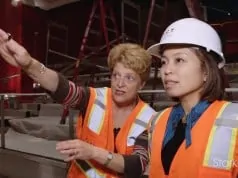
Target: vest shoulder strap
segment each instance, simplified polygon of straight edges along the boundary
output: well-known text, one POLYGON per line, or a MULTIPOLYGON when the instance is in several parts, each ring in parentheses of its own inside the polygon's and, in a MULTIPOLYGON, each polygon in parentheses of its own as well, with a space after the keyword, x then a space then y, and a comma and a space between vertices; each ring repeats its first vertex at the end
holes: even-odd
POLYGON ((136 138, 148 128, 148 125, 150 120, 153 115, 154 113, 155 115, 155 110, 148 105, 149 104, 144 103, 144 104, 141 109, 141 111, 137 114, 136 118, 133 123, 130 129, 127 141, 127 146, 131 146, 134 145, 135 141, 135 137, 136 138))
POLYGON ((109 88, 105 87, 103 88, 95 88, 95 98, 93 102, 92 101, 92 106, 88 107, 90 108, 88 122, 87 122, 89 129, 98 134, 100 134, 102 127, 102 126, 104 122, 107 103, 108 99, 107 95, 109 90, 109 88))
POLYGON ((220 169, 229 170, 234 166, 234 154, 236 147, 238 124, 238 113, 237 111, 238 107, 238 103, 235 103, 225 102, 219 111, 216 119, 210 133, 207 146, 204 157, 203 166, 208 167, 216 168, 220 169))

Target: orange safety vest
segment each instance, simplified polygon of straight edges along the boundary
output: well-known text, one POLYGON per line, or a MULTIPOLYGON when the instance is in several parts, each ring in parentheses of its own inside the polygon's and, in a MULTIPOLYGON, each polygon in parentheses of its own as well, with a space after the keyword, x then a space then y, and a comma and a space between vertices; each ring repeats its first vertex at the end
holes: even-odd
MULTIPOLYGON (((112 100, 111 89, 104 87, 106 88, 90 88, 90 97, 86 112, 85 119, 79 118, 77 124, 77 138, 85 141, 98 147, 103 148, 114 153, 115 147, 119 154, 128 154, 132 153, 134 144, 136 138, 148 128, 148 124, 150 119, 155 112, 149 105, 140 100, 136 106, 127 119, 124 125, 121 129, 116 138, 116 141, 114 142, 113 124, 112 113, 112 100)), ((82 161, 84 160, 76 160, 72 162, 72 163, 68 173, 68 178, 111 178, 118 177, 116 173, 104 167, 96 162, 92 160, 82 161)))
POLYGON ((158 113, 151 123, 149 131, 150 168, 149 173, 149 178, 235 178, 238 174, 237 170, 238 166, 238 144, 237 140, 238 134, 237 135, 238 121, 238 104, 224 101, 214 101, 208 108, 194 126, 191 131, 192 143, 186 150, 185 145, 185 140, 180 146, 171 164, 170 171, 168 177, 164 173, 163 166, 161 160, 161 152, 166 126, 171 111, 171 107, 160 113, 158 113))

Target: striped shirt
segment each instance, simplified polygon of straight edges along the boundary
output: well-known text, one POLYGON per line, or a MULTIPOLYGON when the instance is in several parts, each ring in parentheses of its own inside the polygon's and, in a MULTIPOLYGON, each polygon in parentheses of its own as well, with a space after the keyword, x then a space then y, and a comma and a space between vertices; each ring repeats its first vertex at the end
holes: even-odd
MULTIPOLYGON (((52 98, 58 102, 63 104, 65 109, 66 108, 72 108, 81 110, 81 112, 84 116, 88 104, 90 95, 89 88, 75 85, 73 82, 68 80, 61 75, 59 74, 59 81, 56 92, 50 94, 52 98)), ((149 161, 147 149, 148 145, 148 139, 147 135, 149 135, 145 132, 139 136, 136 140, 134 149, 133 154, 129 155, 123 155, 125 168, 124 169, 124 176, 122 177, 139 178, 144 171, 145 171, 148 164, 148 159, 149 161)), ((116 137, 118 132, 118 128, 114 128, 114 136, 116 137)))

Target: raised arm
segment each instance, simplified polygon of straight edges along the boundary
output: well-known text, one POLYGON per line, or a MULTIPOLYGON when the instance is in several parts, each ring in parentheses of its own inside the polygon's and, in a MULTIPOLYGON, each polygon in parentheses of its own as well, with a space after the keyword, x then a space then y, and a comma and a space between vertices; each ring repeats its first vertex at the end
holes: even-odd
POLYGON ((16 67, 20 67, 35 81, 41 84, 42 87, 52 92, 55 92, 59 81, 58 76, 56 72, 52 70, 47 68, 42 64, 38 61, 32 57, 30 55, 24 47, 18 44, 15 40, 11 39, 7 33, 0 29, 0 54, 5 61, 11 65, 16 67))
POLYGON ((65 105, 68 107, 79 108, 87 104, 87 99, 89 96, 89 92, 87 92, 87 88, 77 86, 72 82, 69 81, 55 71, 46 67, 41 63, 32 57, 31 56, 24 47, 19 44, 13 39, 11 39, 7 33, 0 29, 0 54, 4 60, 12 66, 19 67, 27 73, 27 75, 40 84, 43 88, 47 90, 56 101, 65 105))
POLYGON ((63 104, 65 106, 70 108, 74 108, 79 109, 84 112, 85 111, 89 100, 90 94, 89 88, 76 85, 76 84, 71 81, 67 80, 65 77, 60 74, 58 74, 58 78, 59 80, 57 88, 55 92, 51 93, 52 92, 49 93, 53 99, 59 103, 63 104))

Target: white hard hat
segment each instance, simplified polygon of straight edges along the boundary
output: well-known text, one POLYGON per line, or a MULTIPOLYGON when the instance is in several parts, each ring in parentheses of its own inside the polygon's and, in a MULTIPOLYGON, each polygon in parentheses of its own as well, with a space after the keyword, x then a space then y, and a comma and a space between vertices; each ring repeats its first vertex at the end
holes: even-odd
POLYGON ((148 50, 151 54, 152 55, 159 56, 159 54, 160 46, 166 44, 189 44, 204 47, 208 52, 211 51, 215 52, 221 59, 220 63, 218 65, 219 68, 222 68, 225 64, 225 59, 222 50, 222 46, 220 38, 217 32, 210 25, 203 21, 199 20, 195 18, 186 18, 176 21, 167 27, 162 36, 160 42, 156 44, 149 47, 148 50))

